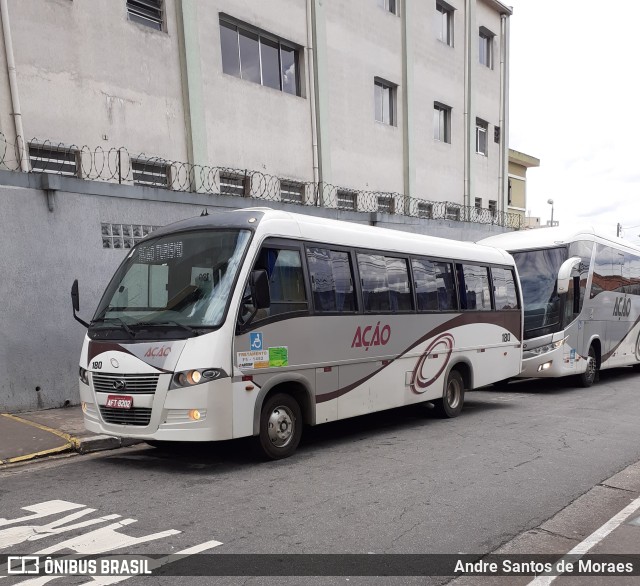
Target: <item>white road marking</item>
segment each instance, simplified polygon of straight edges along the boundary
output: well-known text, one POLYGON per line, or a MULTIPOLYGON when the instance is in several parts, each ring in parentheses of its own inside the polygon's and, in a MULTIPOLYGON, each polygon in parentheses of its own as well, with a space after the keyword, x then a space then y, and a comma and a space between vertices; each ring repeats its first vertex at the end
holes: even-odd
MULTIPOLYGON (((615 529, 621 525, 625 520, 628 517, 640 507, 640 497, 633 501, 617 514, 577 545, 562 558, 562 560, 575 562, 600 542, 615 529)), ((553 582, 558 576, 552 575, 541 575, 530 582, 527 586, 547 586, 553 582)))
POLYGON ((21 523, 60 513, 85 507, 87 505, 73 503, 61 500, 53 500, 26 507, 22 507, 22 510, 33 512, 34 514, 11 520, 0 518, 0 527, 12 524, 21 523))

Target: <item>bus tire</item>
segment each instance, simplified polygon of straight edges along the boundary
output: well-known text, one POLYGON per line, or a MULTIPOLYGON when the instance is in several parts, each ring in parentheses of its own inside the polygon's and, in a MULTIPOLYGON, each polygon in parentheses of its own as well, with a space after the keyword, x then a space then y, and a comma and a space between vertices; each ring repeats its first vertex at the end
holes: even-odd
POLYGON ((285 393, 276 393, 268 398, 263 405, 261 410, 259 434, 255 439, 258 453, 261 457, 272 460, 282 459, 291 456, 296 449, 300 441, 302 433, 302 415, 300 406, 294 397, 285 393))
POLYGON ((577 376, 581 386, 585 388, 591 387, 597 379, 598 373, 598 368, 596 351, 593 345, 591 345, 588 352, 586 371, 577 376))
POLYGON ((464 382, 460 373, 456 370, 451 370, 448 375, 444 389, 442 398, 434 402, 434 406, 436 415, 442 418, 450 418, 457 417, 462 411, 464 400, 464 382))

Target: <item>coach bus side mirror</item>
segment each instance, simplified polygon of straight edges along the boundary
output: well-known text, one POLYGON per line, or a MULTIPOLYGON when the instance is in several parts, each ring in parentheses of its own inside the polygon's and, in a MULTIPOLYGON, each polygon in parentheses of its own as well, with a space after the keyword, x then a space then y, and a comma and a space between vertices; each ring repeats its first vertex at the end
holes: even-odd
POLYGON ((558 272, 557 287, 557 294, 564 294, 568 292, 570 282, 572 278, 580 275, 580 269, 581 257, 571 257, 562 264, 558 272))
POLYGON ((78 281, 79 280, 75 279, 72 286, 71 293, 72 302, 73 310, 73 317, 80 323, 87 328, 89 327, 89 324, 81 319, 76 314, 79 310, 79 290, 78 281))
POLYGON ((251 271, 249 283, 255 309, 266 309, 270 307, 270 296, 269 283, 267 273, 265 269, 260 269, 251 271))

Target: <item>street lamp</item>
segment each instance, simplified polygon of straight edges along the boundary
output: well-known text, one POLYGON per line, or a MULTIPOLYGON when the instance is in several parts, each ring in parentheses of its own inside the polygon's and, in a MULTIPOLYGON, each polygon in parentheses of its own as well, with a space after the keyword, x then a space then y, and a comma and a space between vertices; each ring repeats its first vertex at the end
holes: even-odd
POLYGON ((553 199, 549 198, 551 199, 548 199, 547 203, 551 205, 551 219, 550 226, 553 227, 554 225, 553 219, 554 211, 553 205, 554 203, 553 199))

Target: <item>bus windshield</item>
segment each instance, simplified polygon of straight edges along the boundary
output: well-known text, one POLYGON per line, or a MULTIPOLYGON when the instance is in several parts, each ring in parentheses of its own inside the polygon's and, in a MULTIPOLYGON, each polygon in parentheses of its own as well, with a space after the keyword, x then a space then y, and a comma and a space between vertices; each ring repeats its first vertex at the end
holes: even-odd
POLYGON ((557 292, 557 279, 560 266, 567 258, 567 251, 566 247, 544 249, 511 253, 515 259, 519 273, 522 290, 524 306, 524 338, 528 339, 553 333, 559 331, 561 327, 561 314, 560 299, 557 292))
POLYGON ((210 328, 220 326, 223 322, 233 285, 250 238, 250 232, 246 230, 207 230, 167 235, 144 241, 133 248, 118 270, 106 290, 91 324, 92 328, 122 328, 128 332, 134 332, 136 327, 162 326, 182 329, 188 332, 193 328, 210 328))

